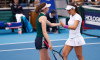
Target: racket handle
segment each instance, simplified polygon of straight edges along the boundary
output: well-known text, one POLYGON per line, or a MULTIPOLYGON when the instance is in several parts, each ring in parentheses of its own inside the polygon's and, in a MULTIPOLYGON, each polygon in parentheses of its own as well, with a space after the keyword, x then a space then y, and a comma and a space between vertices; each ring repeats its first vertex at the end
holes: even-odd
POLYGON ((45 40, 44 43, 46 44, 49 48, 49 46, 45 40))

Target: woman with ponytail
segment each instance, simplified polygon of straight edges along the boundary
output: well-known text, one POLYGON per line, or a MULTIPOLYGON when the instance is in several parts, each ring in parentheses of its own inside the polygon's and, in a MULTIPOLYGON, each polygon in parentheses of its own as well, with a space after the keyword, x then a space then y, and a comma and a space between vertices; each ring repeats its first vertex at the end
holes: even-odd
POLYGON ((86 44, 85 43, 84 39, 81 35, 80 30, 82 22, 82 18, 81 18, 80 14, 76 5, 69 5, 65 8, 70 15, 70 18, 68 22, 68 25, 64 25, 61 21, 61 25, 65 28, 69 29, 69 37, 67 41, 66 40, 65 45, 63 51, 63 55, 62 53, 64 60, 67 60, 67 58, 71 50, 74 48, 76 55, 78 59, 79 60, 84 60, 83 56, 82 55, 82 45, 86 44))
POLYGON ((49 10, 49 8, 51 5, 52 4, 42 3, 41 4, 37 6, 35 11, 38 15, 39 14, 37 18, 36 25, 37 35, 35 41, 35 46, 37 50, 38 48, 40 56, 40 60, 50 60, 50 58, 48 48, 45 44, 44 41, 45 41, 49 44, 49 48, 52 52, 52 45, 47 33, 46 28, 47 23, 49 26, 55 27, 53 26, 58 26, 61 24, 59 23, 50 23, 47 19, 46 14, 49 10))

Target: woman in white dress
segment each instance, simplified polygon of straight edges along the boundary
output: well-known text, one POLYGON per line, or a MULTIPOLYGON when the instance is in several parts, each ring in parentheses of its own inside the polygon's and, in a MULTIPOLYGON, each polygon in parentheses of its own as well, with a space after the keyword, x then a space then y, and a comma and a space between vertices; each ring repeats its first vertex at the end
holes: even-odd
POLYGON ((63 51, 63 55, 62 53, 64 60, 67 60, 67 58, 71 50, 74 48, 76 55, 79 60, 84 60, 84 59, 82 55, 82 45, 86 44, 85 43, 84 39, 81 35, 80 31, 82 20, 82 19, 78 10, 77 6, 75 5, 67 5, 67 7, 65 8, 70 15, 70 18, 68 22, 68 25, 64 25, 61 21, 62 26, 65 28, 69 29, 69 37, 65 44, 63 51))

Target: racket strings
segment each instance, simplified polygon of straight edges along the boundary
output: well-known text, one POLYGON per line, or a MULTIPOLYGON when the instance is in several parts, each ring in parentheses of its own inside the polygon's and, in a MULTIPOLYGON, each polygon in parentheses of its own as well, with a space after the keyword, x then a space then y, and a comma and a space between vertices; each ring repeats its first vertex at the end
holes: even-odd
POLYGON ((61 55, 58 53, 54 51, 53 53, 55 58, 58 60, 62 60, 63 59, 61 55))

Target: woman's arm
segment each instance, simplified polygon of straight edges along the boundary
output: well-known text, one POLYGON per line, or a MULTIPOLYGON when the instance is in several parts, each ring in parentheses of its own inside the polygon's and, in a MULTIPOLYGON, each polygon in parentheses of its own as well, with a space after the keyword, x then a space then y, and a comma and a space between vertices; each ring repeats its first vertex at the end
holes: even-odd
POLYGON ((68 30, 69 29, 75 30, 77 27, 79 23, 79 20, 75 20, 75 22, 73 26, 68 26, 68 30))
POLYGON ((51 51, 52 49, 52 45, 50 39, 49 41, 49 37, 46 30, 46 22, 47 18, 44 16, 43 16, 39 18, 39 22, 41 23, 42 29, 43 34, 45 38, 49 44, 49 47, 51 51))
POLYGON ((62 26, 65 28, 66 28, 74 30, 76 29, 80 21, 79 20, 75 20, 75 22, 73 26, 69 26, 64 24, 60 21, 62 26))
POLYGON ((47 20, 47 24, 52 27, 56 26, 60 26, 60 23, 51 23, 51 22, 47 20))

